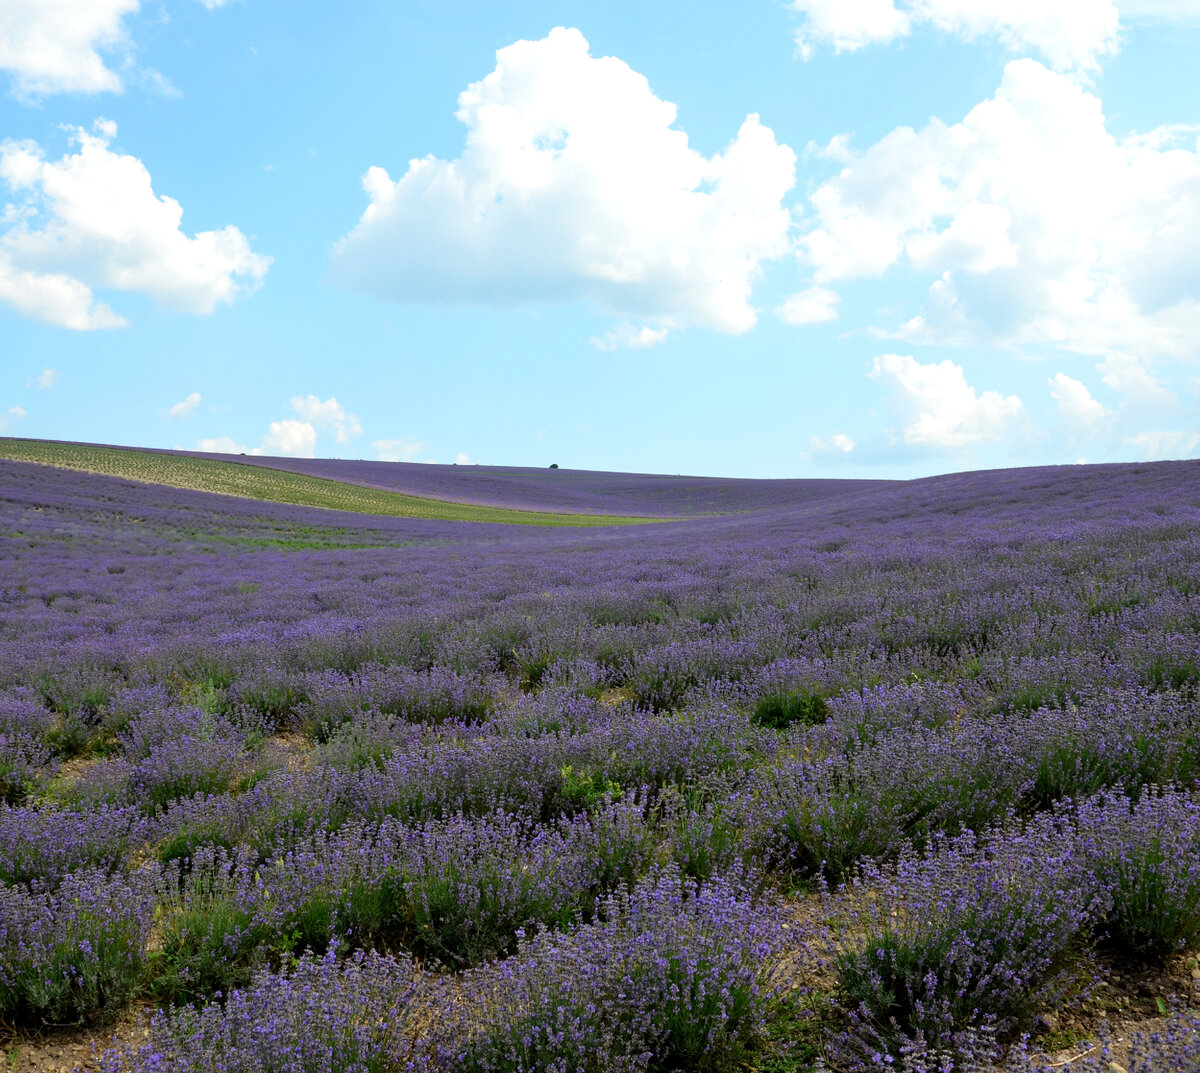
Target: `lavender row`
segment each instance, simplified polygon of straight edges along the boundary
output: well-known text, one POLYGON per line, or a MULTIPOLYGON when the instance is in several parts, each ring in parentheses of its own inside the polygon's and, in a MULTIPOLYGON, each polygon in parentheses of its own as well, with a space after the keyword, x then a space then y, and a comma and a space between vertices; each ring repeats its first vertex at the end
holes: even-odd
POLYGON ((1031 1014, 1089 986, 1085 958, 1067 956, 1097 942, 1149 960, 1194 947, 1200 936, 1200 874, 1194 849, 1200 842, 1200 804, 1193 795, 1170 790, 1148 793, 1138 801, 1110 793, 1022 824, 934 840, 924 852, 905 851, 894 867, 869 866, 833 897, 839 930, 857 937, 837 954, 840 997, 849 1010, 846 1026, 832 1043, 832 1052, 849 1067, 865 1069, 904 1059, 915 1069, 955 1068, 955 1061, 996 1059, 998 1047, 1029 1027, 1031 1014))
MULTIPOLYGON (((798 918, 770 896, 757 896, 738 881, 718 876, 697 887, 671 868, 652 870, 636 886, 597 901, 594 920, 560 929, 519 932, 514 954, 452 978, 420 976, 407 963, 373 955, 344 962, 303 958, 291 976, 259 972, 224 1005, 156 1016, 151 1043, 108 1055, 107 1070, 192 1069, 219 1060, 223 1068, 369 1069, 374 1061, 417 1070, 621 1070, 726 1068, 761 1048, 771 1007, 826 959, 837 973, 837 1010, 830 1018, 825 1054, 841 1068, 866 1070, 888 1062, 913 1070, 966 1068, 996 1060, 1038 1007, 1080 987, 1078 960, 1065 955, 1093 935, 1111 941, 1147 934, 1144 923, 1129 930, 1130 911, 1153 904, 1160 924, 1176 909, 1184 912, 1156 934, 1165 951, 1200 935, 1194 855, 1177 857, 1161 836, 1193 843, 1200 833, 1200 810, 1190 796, 1164 791, 1136 803, 1112 795, 1026 825, 937 840, 923 853, 906 853, 894 868, 867 868, 857 881, 832 894, 825 912, 835 930, 798 918), (314 1021, 302 1044, 287 1031, 249 1031, 251 1024, 293 1026, 302 1012, 314 1021)), ((1143 1068, 1186 1069, 1195 1052, 1195 1024, 1183 1017, 1162 1036, 1140 1043, 1143 1068)))
POLYGON ((290 973, 261 972, 223 1003, 155 1015, 150 1043, 109 1051, 102 1067, 107 1071, 280 1069, 318 1071, 402 1068, 429 1073, 452 1070, 644 1071, 674 1068, 721 1069, 750 1050, 763 1029, 768 1000, 781 983, 771 975, 785 951, 796 951, 796 934, 778 903, 756 898, 738 884, 718 879, 698 889, 667 869, 598 904, 596 921, 561 931, 521 935, 516 955, 447 981, 419 976, 408 962, 368 955, 340 962, 331 954, 320 960, 305 956, 290 973))

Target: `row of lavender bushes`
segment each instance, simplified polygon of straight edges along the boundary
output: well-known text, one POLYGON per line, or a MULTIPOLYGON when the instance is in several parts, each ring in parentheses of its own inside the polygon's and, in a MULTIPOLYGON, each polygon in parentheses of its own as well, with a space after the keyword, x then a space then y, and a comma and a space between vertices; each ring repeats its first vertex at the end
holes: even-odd
MULTIPOLYGON (((319 971, 305 949, 422 949, 447 955, 467 972, 428 978, 418 1013, 372 1010, 368 1023, 401 1025, 362 1046, 410 1049, 432 1068, 704 1068, 760 1038, 771 996, 802 979, 822 957, 836 970, 844 1022, 829 1047, 841 1062, 865 1068, 887 1058, 979 1054, 980 1042, 1007 1038, 1036 1009, 1081 986, 1077 966, 1067 955, 1085 941, 1103 941, 1134 957, 1155 958, 1192 946, 1200 936, 1200 805, 1185 791, 1148 790, 1135 801, 1117 792, 984 832, 934 838, 923 851, 908 848, 892 866, 868 861, 852 881, 830 890, 821 925, 798 917, 752 871, 724 869, 699 882, 655 855, 615 806, 598 822, 566 824, 547 845, 538 831, 502 817, 476 824, 460 820, 432 831, 348 828, 285 859, 255 868, 244 855, 212 851, 189 861, 110 874, 101 869, 69 874, 54 888, 35 882, 4 887, 0 1003, 4 1016, 91 1017, 139 992, 148 977, 177 998, 242 992, 242 998, 160 1016, 153 1045, 121 1061, 152 1069, 158 1053, 211 1053, 214 1031, 233 1033, 222 1046, 243 1046, 228 1019, 260 990, 292 994, 288 973, 262 974, 300 952, 302 971, 319 971), (147 934, 155 917, 165 918, 153 955, 147 953, 147 934), (592 894, 590 906, 569 910, 583 889, 592 894), (610 860, 608 873, 598 879, 594 860, 610 860)), ((326 977, 347 971, 323 961, 326 977)))

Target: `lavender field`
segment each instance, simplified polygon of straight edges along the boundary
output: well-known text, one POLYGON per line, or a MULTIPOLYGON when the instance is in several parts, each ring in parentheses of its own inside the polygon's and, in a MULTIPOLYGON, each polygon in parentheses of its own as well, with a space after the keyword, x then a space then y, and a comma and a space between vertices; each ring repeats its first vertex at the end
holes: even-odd
POLYGON ((366 515, 228 497, 0 460, 0 1020, 23 1039, 46 1025, 82 1024, 98 1039, 152 1010, 152 1032, 103 1056, 106 1071, 644 1071, 1060 1068, 1064 1050, 1095 1071, 1110 1067, 1094 1035, 1134 1005, 1157 1029, 1128 1050, 1129 1073, 1200 1069, 1200 1030, 1190 978, 1200 927, 1200 462, 1007 470, 901 482, 744 482, 296 461, 295 471, 421 495, 508 507, 694 517, 633 527, 546 528, 366 515))

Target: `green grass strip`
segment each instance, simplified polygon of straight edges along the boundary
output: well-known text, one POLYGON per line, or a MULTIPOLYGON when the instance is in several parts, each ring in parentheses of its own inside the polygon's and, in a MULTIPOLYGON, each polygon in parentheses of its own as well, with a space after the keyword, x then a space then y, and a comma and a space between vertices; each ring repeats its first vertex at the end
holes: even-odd
POLYGON ((416 518, 544 526, 611 526, 660 522, 668 519, 643 517, 540 512, 477 505, 419 497, 255 465, 122 448, 0 437, 0 457, 197 491, 236 496, 242 498, 368 514, 416 518))

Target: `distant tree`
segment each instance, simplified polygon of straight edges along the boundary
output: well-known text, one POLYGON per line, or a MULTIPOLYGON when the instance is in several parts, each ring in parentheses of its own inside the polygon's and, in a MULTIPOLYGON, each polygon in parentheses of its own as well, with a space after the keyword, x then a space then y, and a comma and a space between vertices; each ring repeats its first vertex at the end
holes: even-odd
POLYGON ((557 463, 553 463, 548 467, 551 469, 558 469, 559 467, 557 463))

